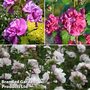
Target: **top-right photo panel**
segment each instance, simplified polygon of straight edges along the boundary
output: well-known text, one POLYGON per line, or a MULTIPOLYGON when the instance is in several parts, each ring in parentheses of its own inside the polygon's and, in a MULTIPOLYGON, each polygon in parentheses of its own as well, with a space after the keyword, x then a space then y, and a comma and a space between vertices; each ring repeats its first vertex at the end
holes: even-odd
POLYGON ((48 44, 68 44, 72 45, 75 44, 90 44, 90 0, 45 0, 45 36, 46 34, 45 43, 48 44))

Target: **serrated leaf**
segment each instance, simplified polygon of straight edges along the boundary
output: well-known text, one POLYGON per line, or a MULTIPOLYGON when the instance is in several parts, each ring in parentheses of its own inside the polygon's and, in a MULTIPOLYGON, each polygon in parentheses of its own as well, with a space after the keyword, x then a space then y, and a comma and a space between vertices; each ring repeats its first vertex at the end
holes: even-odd
POLYGON ((68 44, 69 39, 70 37, 67 31, 66 30, 62 30, 60 35, 61 35, 63 45, 64 44, 68 44))
POLYGON ((86 40, 84 36, 82 35, 78 37, 78 40, 82 42, 85 42, 86 40))

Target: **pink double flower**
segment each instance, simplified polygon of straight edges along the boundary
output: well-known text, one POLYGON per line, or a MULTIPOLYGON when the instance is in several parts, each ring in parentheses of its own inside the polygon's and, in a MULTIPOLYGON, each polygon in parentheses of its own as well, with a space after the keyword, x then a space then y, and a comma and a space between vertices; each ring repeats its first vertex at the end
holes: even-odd
POLYGON ((81 9, 80 12, 76 11, 76 9, 72 8, 70 8, 63 14, 62 15, 60 18, 60 22, 69 33, 69 34, 74 36, 78 36, 82 33, 83 33, 86 26, 85 13, 85 9, 81 9))
POLYGON ((18 36, 24 35, 26 33, 27 27, 26 21, 22 18, 18 19, 16 19, 11 22, 7 28, 3 31, 3 35, 4 39, 10 43, 15 44, 19 43, 18 42, 18 36))

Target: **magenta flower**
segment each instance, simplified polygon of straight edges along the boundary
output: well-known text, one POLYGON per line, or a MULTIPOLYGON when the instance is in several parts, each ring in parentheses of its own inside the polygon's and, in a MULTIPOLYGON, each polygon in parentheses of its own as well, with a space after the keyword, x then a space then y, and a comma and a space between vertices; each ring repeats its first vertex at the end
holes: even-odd
POLYGON ((42 9, 33 2, 32 1, 28 1, 30 2, 27 2, 23 9, 24 12, 28 13, 27 20, 30 20, 32 22, 41 22, 42 16, 43 12, 42 14, 42 9))
POLYGON ((57 44, 61 44, 62 42, 60 35, 57 34, 54 41, 56 45, 57 44))
POLYGON ((49 35, 54 31, 56 31, 59 27, 58 20, 57 16, 56 18, 53 14, 50 14, 48 20, 46 20, 45 25, 45 30, 48 35, 49 35))
POLYGON ((86 35, 86 44, 90 44, 90 35, 86 35))
POLYGON ((15 2, 15 0, 4 0, 3 5, 5 7, 12 6, 15 2))
POLYGON ((70 35, 77 36, 78 36, 83 32, 85 27, 86 27, 85 13, 85 9, 81 9, 80 12, 76 11, 76 9, 72 8, 69 9, 65 12, 67 13, 65 13, 60 17, 60 21, 64 27, 66 30, 67 28, 67 32, 68 31, 70 35))
POLYGON ((16 19, 11 22, 9 26, 9 27, 4 30, 3 35, 4 39, 11 43, 15 44, 18 43, 18 39, 17 36, 20 36, 25 34, 27 29, 26 21, 22 18, 18 19, 16 19))
POLYGON ((16 30, 16 32, 18 36, 22 35, 26 33, 27 27, 26 21, 22 18, 18 19, 17 19, 11 22, 10 25, 11 28, 15 28, 16 30))
POLYGON ((12 6, 14 5, 17 0, 4 0, 3 5, 6 9, 7 8, 9 13, 13 13, 14 11, 12 6))
POLYGON ((15 44, 19 43, 18 42, 17 34, 16 33, 16 29, 14 28, 6 28, 3 33, 3 35, 4 39, 10 43, 15 44))

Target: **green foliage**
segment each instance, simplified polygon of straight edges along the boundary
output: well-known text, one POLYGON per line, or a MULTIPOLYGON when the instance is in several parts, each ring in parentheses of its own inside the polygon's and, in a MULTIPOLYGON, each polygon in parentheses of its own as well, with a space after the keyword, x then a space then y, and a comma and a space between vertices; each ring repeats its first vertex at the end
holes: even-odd
POLYGON ((85 4, 86 16, 87 24, 87 28, 86 26, 85 32, 86 34, 90 34, 90 1, 88 0, 86 1, 89 2, 85 4))
POLYGON ((90 34, 90 27, 87 27, 85 30, 86 35, 87 34, 90 34))
POLYGON ((22 36, 20 37, 21 41, 21 44, 29 44, 28 37, 29 36, 22 36))
POLYGON ((74 41, 75 40, 75 36, 70 36, 70 40, 74 41))
POLYGON ((68 42, 70 37, 67 31, 66 30, 62 30, 60 35, 62 39, 62 43, 64 44, 68 44, 68 42))
MULTIPOLYGON (((90 3, 86 3, 85 8, 87 13, 90 12, 90 3)), ((88 1, 89 1, 90 0, 88 0, 88 1)))
POLYGON ((34 22, 28 22, 30 21, 27 22, 28 28, 27 37, 30 43, 35 44, 44 43, 44 22, 42 23, 38 23, 38 27, 36 27, 34 22))
POLYGON ((78 38, 79 41, 84 42, 86 41, 85 37, 82 35, 81 34, 78 38))
POLYGON ((57 34, 58 33, 54 31, 52 34, 52 37, 55 37, 57 34))
POLYGON ((89 12, 86 16, 86 19, 89 26, 90 24, 90 14, 89 12))
POLYGON ((69 4, 70 0, 63 0, 61 1, 65 4, 69 4))

